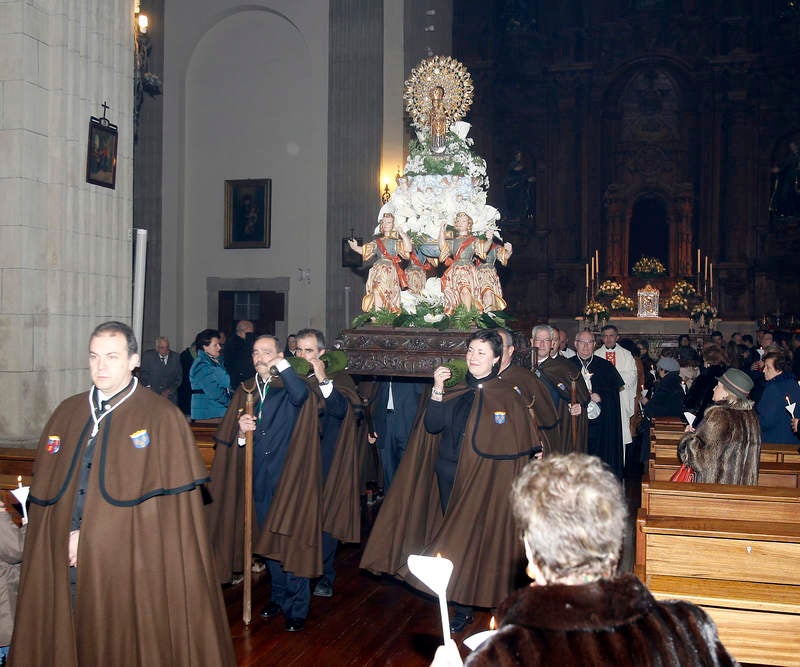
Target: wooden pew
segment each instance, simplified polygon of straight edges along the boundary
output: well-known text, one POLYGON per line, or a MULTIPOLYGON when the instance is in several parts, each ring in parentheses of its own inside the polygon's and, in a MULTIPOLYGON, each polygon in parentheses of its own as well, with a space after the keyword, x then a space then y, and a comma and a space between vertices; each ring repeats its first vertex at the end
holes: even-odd
MULTIPOLYGON (((759 486, 772 487, 800 488, 800 463, 787 463, 771 461, 767 462, 761 461, 759 468, 759 486)), ((650 481, 667 482, 680 466, 680 461, 676 456, 666 457, 651 456, 649 461, 648 476, 650 481)))
POLYGON ((722 641, 739 661, 773 665, 800 665, 800 653, 795 645, 800 628, 800 488, 749 487, 644 481, 642 488, 642 506, 637 517, 636 572, 658 599, 684 598, 702 606, 717 623, 722 641))
POLYGON ((215 445, 214 436, 216 432, 218 424, 206 422, 190 422, 191 429, 193 433, 205 465, 210 470, 214 458, 215 450, 215 445))
POLYGON ((26 449, 20 448, 6 447, 0 449, 0 475, 8 475, 28 477, 32 475, 33 464, 36 454, 36 449, 26 449))
MULTIPOLYGON (((0 448, 0 488, 9 488, 16 486, 18 474, 22 476, 24 484, 29 484, 33 473, 33 466, 37 450, 11 447, 0 448)), ((191 428, 206 467, 210 469, 215 453, 213 437, 217 427, 217 423, 201 422, 192 422, 191 428)))
POLYGON ((683 436, 686 425, 680 417, 659 417, 653 419, 653 423, 651 429, 651 449, 657 445, 663 447, 667 447, 672 446, 674 453, 674 448, 683 436))
MULTIPOLYGON (((762 443, 760 459, 761 463, 800 463, 800 453, 796 444, 767 443, 762 443)), ((657 441, 651 443, 651 454, 658 458, 673 458, 677 456, 677 440, 673 443, 665 443, 657 441)))

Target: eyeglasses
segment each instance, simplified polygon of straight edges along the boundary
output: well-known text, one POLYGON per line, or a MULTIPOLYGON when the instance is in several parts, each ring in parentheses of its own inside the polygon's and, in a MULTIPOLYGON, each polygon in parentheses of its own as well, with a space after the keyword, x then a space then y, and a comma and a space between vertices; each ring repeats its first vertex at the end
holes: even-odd
POLYGON ((594 345, 594 341, 580 340, 576 340, 575 343, 577 344, 590 345, 594 345))

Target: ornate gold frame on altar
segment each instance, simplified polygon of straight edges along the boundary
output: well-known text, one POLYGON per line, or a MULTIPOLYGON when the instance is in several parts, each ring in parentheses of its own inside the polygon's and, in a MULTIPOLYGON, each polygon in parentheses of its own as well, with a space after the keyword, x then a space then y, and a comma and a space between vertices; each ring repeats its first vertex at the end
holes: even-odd
POLYGON ((660 293, 658 289, 654 288, 648 283, 645 288, 638 290, 638 317, 644 318, 659 317, 659 305, 660 293))

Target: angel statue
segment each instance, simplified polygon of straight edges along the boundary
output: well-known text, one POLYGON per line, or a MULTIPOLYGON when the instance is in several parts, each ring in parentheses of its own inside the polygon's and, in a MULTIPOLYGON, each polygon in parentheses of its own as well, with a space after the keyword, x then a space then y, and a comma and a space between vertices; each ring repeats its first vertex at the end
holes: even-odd
POLYGON ((348 243, 352 250, 362 255, 365 262, 378 257, 369 271, 366 287, 366 292, 362 300, 362 311, 367 312, 374 310, 387 309, 396 313, 401 313, 400 296, 401 290, 407 287, 405 272, 401 266, 401 259, 408 259, 412 249, 411 238, 403 231, 395 231, 395 219, 392 213, 384 212, 380 221, 380 235, 362 246, 354 239, 350 239, 348 243))
POLYGON ((501 284, 495 266, 497 260, 505 267, 512 253, 512 245, 507 242, 503 244, 496 243, 492 238, 482 242, 483 247, 489 249, 485 253, 485 261, 476 255, 476 268, 475 272, 476 288, 475 298, 480 304, 484 312, 505 310, 507 303, 503 298, 501 284))
POLYGON ((484 254, 480 239, 471 235, 473 219, 463 211, 456 214, 454 222, 455 234, 449 234, 446 230, 446 222, 441 225, 438 241, 440 253, 439 261, 444 262, 447 267, 441 279, 442 291, 444 295, 444 313, 450 316, 461 302, 469 311, 473 305, 473 301, 476 290, 476 271, 473 261, 476 253, 484 254))

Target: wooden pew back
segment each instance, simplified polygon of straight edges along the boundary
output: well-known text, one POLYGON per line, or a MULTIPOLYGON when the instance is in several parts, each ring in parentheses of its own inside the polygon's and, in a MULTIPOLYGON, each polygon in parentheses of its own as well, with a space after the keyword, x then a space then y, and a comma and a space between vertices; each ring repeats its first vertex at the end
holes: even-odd
POLYGON ((773 665, 800 665, 800 657, 794 639, 800 631, 800 488, 756 487, 675 483, 645 480, 642 487, 642 505, 637 518, 636 571, 658 599, 684 598, 703 606, 716 622, 723 642, 739 661, 773 665))

